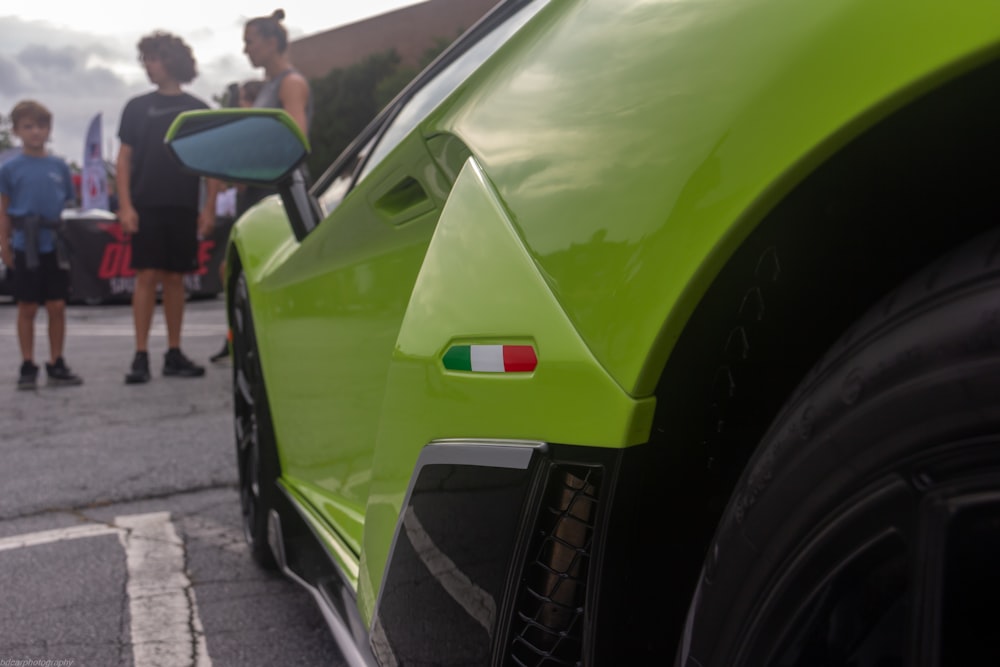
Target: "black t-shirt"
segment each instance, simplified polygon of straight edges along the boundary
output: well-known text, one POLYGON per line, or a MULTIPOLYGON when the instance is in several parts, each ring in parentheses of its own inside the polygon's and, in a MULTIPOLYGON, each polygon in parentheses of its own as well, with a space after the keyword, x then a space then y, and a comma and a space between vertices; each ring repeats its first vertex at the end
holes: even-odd
POLYGON ((118 135, 121 142, 132 147, 131 178, 131 194, 133 206, 144 207, 175 206, 194 209, 198 209, 200 180, 198 176, 181 170, 180 166, 170 155, 164 143, 164 137, 174 119, 183 111, 210 108, 203 101, 187 93, 176 95, 165 95, 156 91, 130 99, 123 110, 118 135))

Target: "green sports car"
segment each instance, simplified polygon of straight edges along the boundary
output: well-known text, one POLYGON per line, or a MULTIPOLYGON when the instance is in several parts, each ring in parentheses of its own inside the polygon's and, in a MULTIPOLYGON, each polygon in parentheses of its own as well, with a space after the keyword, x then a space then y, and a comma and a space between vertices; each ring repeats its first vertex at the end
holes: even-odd
POLYGON ((282 110, 189 112, 167 136, 176 158, 198 174, 277 189, 235 224, 228 250, 227 304, 233 339, 236 448, 247 542, 257 562, 278 568, 312 593, 351 664, 422 665, 934 666, 1000 664, 1000 119, 1000 2, 884 0, 515 0, 502 2, 418 76, 314 183, 300 169, 309 143, 282 110))

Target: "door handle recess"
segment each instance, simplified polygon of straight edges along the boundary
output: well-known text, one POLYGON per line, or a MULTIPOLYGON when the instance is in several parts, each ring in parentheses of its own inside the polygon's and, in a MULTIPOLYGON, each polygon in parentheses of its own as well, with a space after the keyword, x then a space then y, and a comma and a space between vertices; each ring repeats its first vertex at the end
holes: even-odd
POLYGON ((424 188, 418 180, 410 176, 406 176, 374 201, 374 207, 377 213, 388 222, 392 224, 399 224, 415 217, 429 210, 433 205, 424 188))

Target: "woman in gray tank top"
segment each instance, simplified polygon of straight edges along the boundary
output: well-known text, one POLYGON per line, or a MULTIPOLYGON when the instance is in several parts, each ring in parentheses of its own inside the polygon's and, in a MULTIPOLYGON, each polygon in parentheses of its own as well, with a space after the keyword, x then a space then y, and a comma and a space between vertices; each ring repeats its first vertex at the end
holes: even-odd
POLYGON ((294 68, 286 52, 288 43, 287 32, 281 22, 285 16, 283 9, 278 9, 270 16, 253 18, 246 23, 244 33, 244 50, 253 66, 264 68, 265 82, 254 103, 254 107, 280 108, 285 110, 296 122, 307 136, 312 117, 312 98, 310 86, 305 77, 294 68))
MULTIPOLYGON (((313 102, 310 86, 305 77, 294 68, 286 52, 288 44, 287 32, 281 22, 285 15, 283 10, 277 9, 271 16, 257 17, 246 22, 244 33, 244 50, 253 65, 264 69, 265 81, 253 104, 256 108, 280 108, 287 112, 308 138, 313 112, 313 102)), ((248 186, 245 195, 248 207, 268 194, 274 194, 274 189, 248 186)), ((302 169, 307 181, 311 180, 304 164, 302 169)))
MULTIPOLYGON (((279 108, 285 110, 295 121, 307 137, 312 117, 313 104, 310 86, 304 76, 295 69, 286 53, 288 42, 287 33, 281 22, 285 15, 283 10, 278 9, 271 16, 252 18, 245 24, 244 37, 244 51, 254 67, 264 68, 265 79, 251 106, 262 108, 279 108)), ((255 186, 245 186, 238 197, 237 215, 241 215, 244 211, 265 197, 275 193, 275 189, 255 186)), ((229 357, 229 342, 225 341, 220 351, 211 357, 213 363, 229 357)), ((309 176, 304 164, 301 168, 308 182, 309 176)), ((224 268, 220 265, 220 276, 224 268)))

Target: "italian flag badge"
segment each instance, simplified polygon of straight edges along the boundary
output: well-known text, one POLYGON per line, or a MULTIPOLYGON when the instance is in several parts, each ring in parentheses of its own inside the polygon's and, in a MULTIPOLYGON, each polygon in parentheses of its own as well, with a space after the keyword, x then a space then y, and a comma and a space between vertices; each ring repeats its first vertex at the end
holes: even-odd
POLYGON ((534 371, 537 366, 537 357, 533 346, 527 345, 455 345, 448 349, 443 358, 443 363, 446 369, 456 371, 495 373, 522 373, 534 371))

